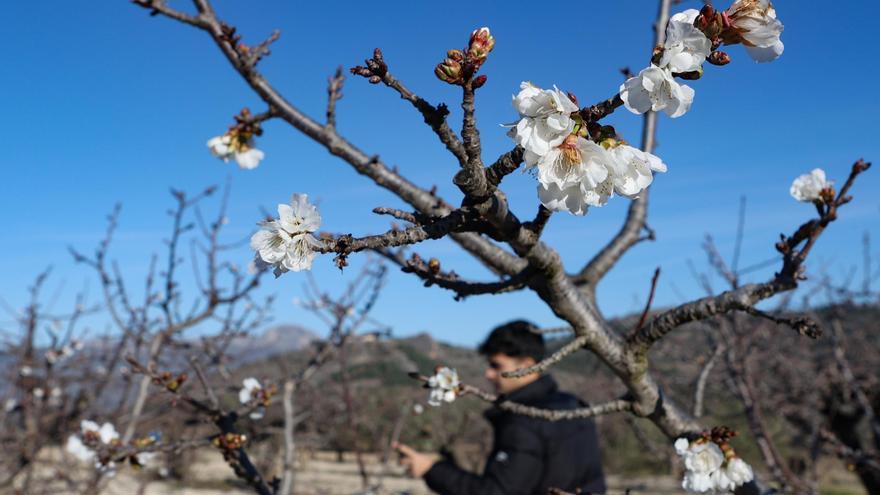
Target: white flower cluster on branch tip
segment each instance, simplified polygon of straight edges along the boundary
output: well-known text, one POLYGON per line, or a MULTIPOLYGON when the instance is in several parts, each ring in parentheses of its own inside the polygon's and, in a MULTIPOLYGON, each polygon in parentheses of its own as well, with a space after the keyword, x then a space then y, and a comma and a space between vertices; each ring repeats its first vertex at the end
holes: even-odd
POLYGON ((539 182, 538 193, 541 203, 552 211, 566 211, 578 215, 585 214, 589 206, 604 206, 615 192, 630 198, 637 197, 653 180, 653 172, 666 172, 666 166, 658 157, 627 145, 615 139, 604 139, 601 144, 587 139, 582 119, 577 115, 578 107, 568 96, 557 88, 544 90, 528 82, 522 82, 519 93, 513 97, 513 105, 520 114, 520 120, 511 126, 509 134, 524 150, 525 169, 534 171, 539 182))
POLYGON ((261 222, 261 229, 252 236, 250 244, 256 252, 255 261, 257 265, 264 264, 272 266, 276 277, 287 271, 300 271, 310 269, 315 255, 314 249, 321 247, 321 243, 312 234, 320 227, 321 217, 315 206, 309 203, 307 194, 293 194, 290 205, 278 204, 279 219, 261 222))
POLYGON ((212 154, 227 163, 233 157, 241 169, 252 169, 256 168, 265 156, 264 152, 256 148, 252 137, 244 139, 239 133, 231 132, 211 139, 206 143, 212 154))
POLYGON ((111 461, 103 463, 98 458, 95 450, 89 445, 120 446, 119 434, 111 423, 106 422, 99 426, 97 423, 89 420, 83 420, 81 423, 81 437, 76 435, 71 435, 68 439, 65 446, 65 450, 77 459, 83 462, 94 462, 97 469, 106 475, 113 476, 115 473, 115 463, 111 461))
POLYGON ((824 170, 817 168, 807 174, 804 174, 796 178, 793 182, 790 188, 790 193, 793 198, 799 201, 806 202, 810 202, 823 201, 822 193, 832 187, 833 181, 827 180, 824 170))
POLYGON ((684 438, 678 438, 674 444, 677 454, 683 458, 686 470, 682 483, 683 489, 690 493, 705 493, 712 494, 733 492, 737 487, 752 480, 754 475, 751 467, 741 459, 732 455, 727 457, 718 444, 705 438, 692 442, 684 438))
MULTIPOLYGON (((753 59, 759 62, 774 61, 782 52, 784 47, 779 37, 784 29, 777 16, 770 0, 736 0, 726 12, 716 12, 710 6, 702 11, 691 9, 673 15, 667 24, 665 41, 662 47, 658 47, 650 65, 620 86, 620 96, 626 108, 637 115, 650 111, 663 111, 672 118, 681 117, 691 108, 695 94, 693 88, 678 83, 675 79, 677 75, 697 80, 702 74, 702 64, 711 55, 727 55, 720 52, 713 54, 713 50, 722 43, 727 44, 742 43, 753 59)), ((721 65, 728 63, 719 57, 714 63, 721 65)))
POLYGON ((49 364, 55 364, 60 361, 72 356, 77 351, 81 350, 83 346, 82 342, 73 339, 70 343, 63 346, 59 349, 50 349, 43 355, 49 364))
POLYGON ((432 406, 439 406, 444 402, 453 402, 457 395, 460 383, 456 370, 448 367, 438 367, 434 374, 427 380, 427 385, 430 390, 427 403, 432 406))
MULTIPOLYGON (((256 378, 249 377, 244 379, 242 383, 243 385, 239 392, 239 401, 245 405, 258 402, 262 400, 262 395, 263 387, 256 378)), ((255 410, 250 413, 249 417, 254 420, 262 419, 265 414, 265 408, 261 403, 255 410)))

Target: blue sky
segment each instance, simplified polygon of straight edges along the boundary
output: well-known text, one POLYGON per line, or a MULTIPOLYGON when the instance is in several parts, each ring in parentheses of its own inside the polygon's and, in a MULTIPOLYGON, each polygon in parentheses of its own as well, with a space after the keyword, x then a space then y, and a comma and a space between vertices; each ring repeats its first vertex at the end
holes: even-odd
MULTIPOLYGON (((50 288, 68 298, 87 283, 97 295, 97 281, 88 270, 73 265, 66 247, 90 251, 102 236, 106 214, 116 202, 124 203, 119 235, 112 251, 133 284, 139 286, 151 254, 161 250, 168 231, 169 186, 191 191, 232 179, 228 239, 244 238, 253 230, 261 205, 271 210, 294 192, 306 192, 319 204, 327 231, 360 235, 386 230, 389 220, 370 213, 373 207, 402 204, 281 122, 269 122, 258 144, 267 158, 256 171, 244 171, 210 157, 204 142, 223 132, 240 108, 264 109, 205 34, 120 1, 99 0, 84 8, 76 2, 15 2, 5 7, 4 37, 8 42, 2 86, 4 151, 0 201, 0 295, 14 307, 24 305, 26 285, 47 265, 55 266, 50 288)), ((711 234, 729 259, 740 195, 748 196, 747 227, 741 267, 774 257, 774 239, 808 219, 813 209, 788 197, 792 178, 819 166, 841 182, 855 158, 877 159, 880 154, 877 133, 876 59, 872 2, 853 1, 834 9, 826 2, 783 0, 774 3, 784 26, 785 53, 777 62, 757 65, 738 47, 729 48, 734 61, 723 69, 707 65, 704 79, 689 83, 697 92, 691 112, 679 119, 660 118, 657 152, 670 167, 653 185, 649 222, 657 231, 658 241, 634 248, 600 286, 599 302, 606 316, 628 313, 642 306, 654 267, 663 267, 656 305, 670 305, 702 294, 686 267, 688 259, 703 267, 702 236, 711 234)), ((621 82, 620 67, 642 68, 649 57, 655 1, 583 2, 556 7, 500 2, 314 2, 217 0, 216 11, 253 45, 278 27, 283 34, 259 68, 290 101, 312 116, 323 116, 327 77, 340 65, 349 68, 381 46, 393 73, 428 101, 450 104, 454 128, 459 128, 458 91, 436 80, 431 71, 447 49, 463 47, 472 28, 489 25, 498 42, 484 69, 490 80, 478 94, 477 113, 487 160, 509 150, 513 144, 498 125, 517 118, 509 101, 522 79, 574 92, 583 104, 611 97, 621 82)), ((389 90, 349 76, 338 109, 338 128, 367 153, 377 153, 418 185, 433 186, 454 203, 461 197, 450 181, 457 166, 413 109, 389 90)), ((473 345, 495 323, 524 316, 547 326, 560 323, 530 292, 454 301, 450 292, 423 288, 414 277, 394 271, 374 315, 403 335, 426 330, 444 340, 473 345)), ((880 238, 880 171, 872 170, 854 188, 855 199, 815 249, 807 268, 841 275, 860 259, 863 232, 880 238)), ((628 202, 620 197, 583 217, 554 215, 544 238, 559 249, 570 272, 584 264, 618 229, 628 202)), ((289 274, 261 289, 278 295, 276 322, 298 322, 320 330, 320 324, 290 303, 302 294, 303 276, 289 274)), ((447 241, 420 244, 417 251, 468 277, 486 279, 487 273, 447 241)), ((537 203, 534 178, 515 172, 503 185, 520 217, 532 215, 537 203)), ((314 272, 327 288, 340 288, 353 277, 364 257, 352 257, 353 268, 340 273, 326 256, 316 261, 314 272)), ((636 144, 642 119, 621 109, 607 120, 636 144)), ((244 265, 252 254, 244 248, 229 255, 244 265)), ((748 275, 753 281, 768 278, 776 266, 748 275)), ((700 7, 691 0, 676 8, 700 7)), ((170 4, 189 10, 188 1, 170 4)))

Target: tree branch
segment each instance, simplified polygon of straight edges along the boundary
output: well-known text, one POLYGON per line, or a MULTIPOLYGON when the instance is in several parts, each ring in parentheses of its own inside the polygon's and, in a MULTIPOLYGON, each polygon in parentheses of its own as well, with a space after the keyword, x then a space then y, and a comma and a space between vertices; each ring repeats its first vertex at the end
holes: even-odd
POLYGON ((511 378, 520 377, 536 373, 542 373, 569 355, 584 347, 587 340, 585 336, 578 336, 555 352, 548 357, 544 359, 534 365, 507 372, 503 372, 502 376, 506 378, 511 378))
POLYGON ((634 404, 629 400, 619 399, 588 407, 565 410, 551 410, 528 406, 518 403, 505 400, 500 396, 486 392, 476 387, 469 385, 462 385, 462 393, 473 395, 487 402, 493 403, 500 409, 522 415, 552 421, 589 418, 616 412, 631 411, 634 404))
POLYGON ((351 68, 349 72, 368 78, 370 82, 374 84, 381 82, 393 89, 405 100, 410 102, 421 114, 426 124, 428 124, 448 150, 455 156, 461 166, 466 165, 468 158, 465 149, 453 130, 449 126, 446 118, 450 112, 444 103, 434 106, 408 89, 404 84, 393 76, 388 70, 387 64, 380 49, 376 47, 372 59, 365 60, 366 67, 358 66, 351 68))

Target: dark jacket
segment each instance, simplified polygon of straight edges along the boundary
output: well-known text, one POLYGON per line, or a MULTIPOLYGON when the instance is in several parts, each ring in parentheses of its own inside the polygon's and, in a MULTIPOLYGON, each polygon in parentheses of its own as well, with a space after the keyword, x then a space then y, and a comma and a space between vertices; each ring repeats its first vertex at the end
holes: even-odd
MULTIPOLYGON (((573 492, 580 488, 582 494, 600 494, 606 492, 596 426, 590 419, 550 421, 515 414, 493 408, 485 413, 494 430, 494 444, 482 476, 464 471, 449 460, 438 461, 425 475, 424 479, 430 488, 441 495, 545 495, 551 487, 573 492)), ((549 374, 544 376, 502 398, 511 401, 545 409, 562 410, 581 407, 585 404, 572 395, 559 391, 555 381, 549 374)))

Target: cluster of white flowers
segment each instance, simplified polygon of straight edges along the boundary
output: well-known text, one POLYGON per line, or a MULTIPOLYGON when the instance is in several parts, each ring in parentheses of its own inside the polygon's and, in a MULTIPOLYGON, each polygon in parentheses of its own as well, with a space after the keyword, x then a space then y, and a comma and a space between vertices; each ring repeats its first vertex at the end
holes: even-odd
POLYGON ((826 180, 826 175, 823 169, 817 168, 807 174, 804 174, 796 178, 793 182, 790 188, 790 193, 796 200, 804 202, 811 202, 822 201, 822 191, 833 186, 833 181, 826 180))
MULTIPOLYGON (((99 458, 95 448, 107 448, 112 452, 122 446, 119 434, 111 423, 106 422, 99 426, 96 422, 84 419, 81 423, 81 436, 71 435, 65 445, 65 451, 81 462, 93 463, 98 471, 107 476, 114 476, 116 472, 116 463, 111 460, 99 458)), ((137 466, 148 467, 156 457, 156 452, 139 452, 129 457, 129 462, 137 466)), ((160 433, 152 433, 146 438, 138 440, 133 445, 150 445, 159 441, 160 433)))
POLYGON ((579 215, 585 214, 589 206, 603 206, 615 192, 630 198, 637 197, 653 180, 653 172, 666 172, 666 167, 658 157, 612 139, 605 140, 601 145, 582 136, 579 117, 571 115, 579 110, 568 96, 558 89, 545 90, 523 81, 519 94, 513 97, 513 105, 520 114, 520 120, 511 126, 510 136, 523 148, 526 170, 533 170, 539 182, 538 194, 543 206, 554 211, 566 211, 579 215))
POLYGON ((290 205, 278 204, 279 219, 260 223, 261 229, 251 237, 251 247, 256 251, 255 262, 273 265, 276 277, 287 271, 300 271, 310 269, 315 255, 314 249, 323 245, 311 234, 320 227, 321 217, 315 206, 309 203, 307 194, 294 194, 290 205))
MULTIPOLYGON (((250 404, 254 401, 258 400, 263 387, 257 379, 249 376, 242 381, 242 387, 239 392, 239 399, 241 404, 250 404)), ((265 414, 265 406, 260 405, 250 413, 249 418, 256 420, 262 419, 265 414)))
POLYGON ((72 356, 77 351, 81 350, 83 346, 82 342, 74 339, 70 343, 63 346, 59 349, 51 349, 47 351, 44 356, 46 360, 49 364, 55 364, 60 361, 72 356))
MULTIPOLYGON (((659 58, 655 58, 652 64, 620 86, 620 96, 626 108, 635 114, 642 114, 650 110, 663 111, 670 117, 675 118, 685 114, 691 107, 695 91, 687 85, 680 84, 674 79, 675 74, 692 73, 702 74, 702 64, 712 52, 712 42, 696 25, 700 12, 695 9, 689 9, 672 16, 667 24, 665 41, 659 58)), ((770 0, 736 0, 727 11, 720 15, 729 22, 729 28, 722 36, 727 43, 742 43, 751 57, 760 63, 777 59, 784 47, 779 37, 783 29, 770 0)))
POLYGON ((513 105, 522 118, 514 125, 510 132, 511 137, 525 150, 525 159, 527 164, 534 164, 543 156, 549 153, 554 147, 559 146, 574 129, 575 121, 571 118, 571 114, 579 110, 576 104, 564 93, 555 87, 551 90, 544 90, 528 82, 522 82, 519 93, 513 97, 513 105))
POLYGON ((228 133, 211 139, 206 143, 212 154, 227 163, 233 157, 241 169, 252 169, 257 167, 265 155, 264 152, 256 148, 252 137, 243 140, 240 135, 236 133, 228 133))
POLYGON ((740 458, 736 457, 726 458, 724 453, 716 443, 706 440, 691 442, 684 438, 678 438, 674 444, 675 450, 684 460, 686 471, 681 486, 690 493, 728 493, 733 491, 739 486, 750 481, 754 478, 752 468, 740 458))
POLYGON ((694 22, 700 12, 695 9, 689 9, 671 17, 667 25, 665 45, 658 64, 652 64, 643 70, 635 77, 628 79, 620 88, 620 95, 625 107, 633 113, 642 114, 650 110, 663 111, 670 117, 675 118, 684 114, 690 109, 694 95, 694 90, 688 86, 679 84, 674 78, 673 73, 697 72, 702 71, 702 64, 711 52, 711 42, 701 31, 694 26, 694 22))
POLYGON ((68 439, 65 446, 65 450, 79 460, 83 462, 94 462, 97 469, 107 475, 112 476, 115 474, 115 463, 111 461, 103 464, 97 457, 96 453, 88 444, 102 444, 106 446, 114 447, 119 445, 119 435, 114 426, 110 423, 106 422, 100 426, 95 422, 88 420, 81 421, 81 433, 82 437, 75 435, 71 435, 68 439), (82 442, 84 437, 87 442, 82 442))
POLYGON ((448 367, 439 367, 435 372, 435 374, 429 378, 427 384, 430 390, 427 403, 432 406, 439 406, 444 402, 452 402, 455 400, 460 383, 456 370, 448 367))

